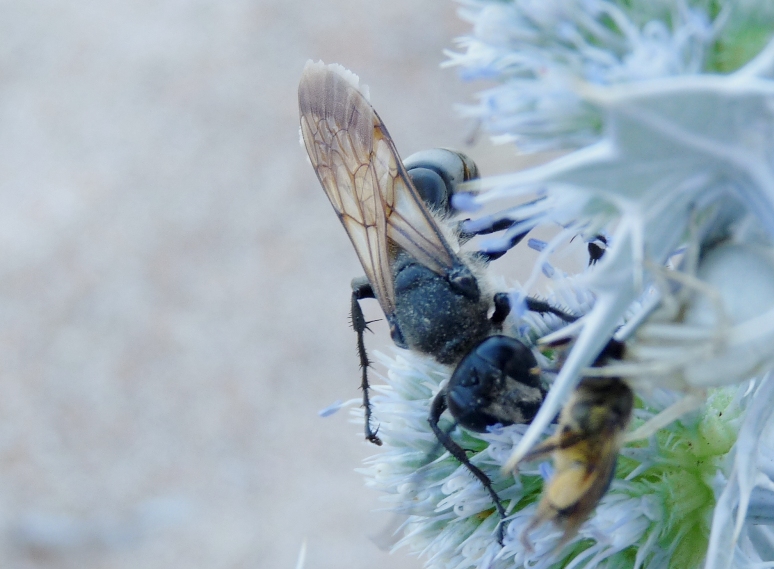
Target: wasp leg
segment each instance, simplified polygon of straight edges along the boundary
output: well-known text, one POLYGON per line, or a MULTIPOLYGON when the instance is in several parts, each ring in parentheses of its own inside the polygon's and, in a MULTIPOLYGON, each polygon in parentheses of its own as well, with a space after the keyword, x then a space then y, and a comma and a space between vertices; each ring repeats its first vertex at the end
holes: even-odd
POLYGON ((497 493, 493 490, 491 479, 482 471, 470 462, 464 449, 455 443, 448 434, 440 428, 438 423, 443 412, 447 409, 446 396, 445 388, 438 393, 433 401, 428 422, 435 435, 438 440, 446 449, 454 457, 474 475, 482 484, 494 503, 501 520, 498 525, 497 536, 498 542, 502 547, 504 536, 504 526, 503 521, 507 515, 497 493))
POLYGON ((523 239, 539 221, 538 217, 533 215, 521 216, 517 215, 518 209, 525 206, 531 206, 546 198, 540 198, 513 209, 511 213, 513 217, 505 218, 494 218, 490 216, 481 218, 474 221, 467 219, 458 223, 458 231, 460 243, 465 243, 476 236, 491 234, 497 232, 510 230, 517 225, 534 222, 531 226, 523 231, 504 236, 507 240, 505 246, 496 251, 480 251, 476 254, 487 263, 499 258, 522 241, 523 239))
POLYGON ((527 309, 530 311, 542 314, 548 313, 553 314, 566 322, 573 322, 577 321, 579 317, 563 311, 553 306, 546 302, 530 297, 526 297, 525 301, 527 309))
MULTIPOLYGON (((568 313, 545 302, 531 297, 526 297, 525 302, 527 310, 543 314, 548 313, 553 314, 566 322, 575 322, 579 317, 568 313)), ((493 298, 495 310, 489 320, 496 326, 500 326, 511 311, 511 305, 508 293, 496 293, 493 298)))
MULTIPOLYGON (((475 236, 489 234, 500 231, 506 230, 517 224, 526 220, 520 220, 500 219, 487 224, 482 227, 478 227, 473 231, 463 230, 463 226, 468 220, 461 221, 458 226, 460 243, 464 244, 475 236)), ((480 251, 474 252, 476 256, 486 263, 488 263, 501 257, 508 251, 520 243, 531 229, 526 230, 526 231, 509 236, 507 244, 502 250, 489 252, 485 251, 480 251)))
POLYGON ((603 256, 606 250, 608 242, 606 238, 602 235, 596 235, 594 239, 588 242, 587 247, 589 258, 589 266, 596 264, 603 256))
POLYGON ((366 330, 370 330, 359 303, 361 299, 376 297, 371 286, 366 279, 353 279, 352 284, 351 311, 351 324, 357 335, 357 348, 362 376, 361 377, 361 387, 363 394, 363 402, 365 422, 365 438, 371 443, 381 446, 383 441, 377 436, 378 428, 374 431, 371 427, 372 410, 369 395, 369 386, 367 374, 367 370, 371 363, 367 356, 364 341, 364 334, 366 330))
POLYGON ((515 234, 509 237, 507 242, 507 246, 502 249, 503 250, 490 252, 480 251, 475 254, 485 262, 488 263, 501 257, 511 249, 520 243, 530 230, 528 230, 521 233, 515 234))
POLYGON ((494 311, 490 319, 491 323, 500 328, 511 310, 511 306, 508 293, 496 293, 493 298, 494 306, 494 311))
MULTIPOLYGON (((471 223, 471 219, 461 220, 459 228, 461 241, 466 241, 476 236, 482 235, 486 235, 509 229, 519 223, 529 221, 530 217, 523 219, 518 219, 514 220, 510 219, 485 219, 475 220, 476 227, 473 231, 463 228, 471 223)), ((523 235, 526 235, 526 231, 523 235)))

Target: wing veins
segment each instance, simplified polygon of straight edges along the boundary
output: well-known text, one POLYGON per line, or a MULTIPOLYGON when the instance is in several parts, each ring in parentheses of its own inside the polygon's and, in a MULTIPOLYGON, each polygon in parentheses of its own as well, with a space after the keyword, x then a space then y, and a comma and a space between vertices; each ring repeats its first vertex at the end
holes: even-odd
POLYGON ((414 188, 391 139, 379 116, 356 87, 337 67, 309 62, 304 70, 299 87, 299 106, 304 143, 319 180, 348 235, 385 314, 389 316, 394 312, 395 296, 391 264, 394 257, 393 243, 430 269, 442 275, 459 261, 442 234, 436 222, 414 188))

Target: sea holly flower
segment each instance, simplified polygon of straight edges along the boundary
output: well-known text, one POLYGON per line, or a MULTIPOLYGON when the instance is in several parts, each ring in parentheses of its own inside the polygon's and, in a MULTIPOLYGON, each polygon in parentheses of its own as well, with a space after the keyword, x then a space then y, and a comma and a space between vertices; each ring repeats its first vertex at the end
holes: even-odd
MULTIPOLYGON (((722 510, 722 533, 710 532, 715 504, 724 500, 738 503, 738 489, 761 475, 757 460, 767 455, 754 449, 771 409, 764 402, 774 389, 774 381, 762 381, 716 390, 710 397, 703 412, 687 415, 650 439, 624 448, 618 463, 616 477, 593 517, 582 527, 578 535, 560 550, 554 549, 562 533, 548 524, 530 532, 531 552, 522 546, 522 535, 531 520, 545 480, 551 476, 549 463, 525 465, 517 475, 503 475, 499 469, 525 431, 525 426, 496 427, 484 435, 458 429, 452 432, 456 441, 470 451, 470 460, 491 478, 508 511, 503 547, 496 540, 496 526, 500 521, 489 496, 477 480, 436 442, 427 422, 430 403, 449 373, 444 367, 424 357, 403 351, 391 357, 379 354, 378 359, 389 371, 373 400, 386 450, 368 459, 363 471, 368 485, 386 493, 387 508, 408 516, 396 546, 424 556, 426 568, 514 568, 606 567, 685 568, 699 567, 708 550, 729 555, 735 563, 711 566, 755 567, 769 559, 760 544, 774 537, 767 527, 742 521, 736 546, 726 548, 734 531, 734 508, 715 509, 715 520, 722 510), (746 444, 752 458, 743 475, 733 454, 746 444)), ((671 401, 669 392, 654 392, 651 397, 639 399, 635 422, 645 422, 671 401)), ((764 432, 772 434, 773 425, 767 424, 764 432)))
MULTIPOLYGON (((501 467, 524 436, 527 426, 496 427, 483 435, 458 428, 451 435, 468 452, 470 460, 490 477, 508 512, 503 546, 497 543, 496 528, 500 520, 490 498, 479 482, 438 444, 427 421, 432 400, 449 376, 449 369, 426 357, 398 349, 392 357, 377 354, 378 361, 389 370, 383 384, 375 387, 373 403, 385 449, 365 462, 366 484, 383 492, 389 509, 408 516, 397 546, 423 556, 428 568, 595 567, 698 568, 706 557, 709 567, 761 567, 772 559, 774 532, 739 515, 753 485, 768 491, 754 497, 750 511, 757 512, 755 522, 772 523, 774 517, 770 509, 774 455, 766 443, 774 434, 771 400, 774 395, 774 377, 714 390, 702 412, 686 415, 649 439, 628 445, 621 451, 615 479, 593 515, 569 544, 556 551, 561 532, 549 524, 530 532, 531 552, 521 544, 546 480, 552 476, 548 462, 524 465, 517 474, 502 474, 501 467)), ((529 313, 522 319, 511 319, 509 333, 530 344, 558 324, 529 313)), ((674 392, 656 390, 638 399, 634 426, 646 422, 674 401, 674 392)), ((556 355, 548 351, 540 366, 549 370, 556 355)), ((442 428, 452 428, 450 416, 443 416, 442 428)), ((583 311, 583 305, 569 305, 570 310, 583 311)))
MULTIPOLYGON (((623 338, 656 327, 650 313, 695 276, 683 261, 725 238, 772 254, 774 233, 774 116, 774 43, 769 44, 774 26, 774 7, 767 1, 523 0, 465 0, 462 15, 475 24, 472 36, 461 41, 463 52, 449 55, 466 77, 493 79, 499 84, 481 94, 480 104, 464 110, 501 141, 514 141, 521 150, 576 149, 571 153, 533 170, 483 180, 475 203, 499 209, 498 217, 520 221, 509 231, 517 233, 538 225, 560 226, 557 238, 544 244, 525 290, 529 293, 539 274, 556 279, 556 284, 594 299, 580 322, 561 331, 575 342, 532 426, 512 426, 481 435, 457 429, 452 436, 471 453, 471 461, 489 475, 509 511, 503 548, 495 541, 496 513, 482 486, 437 444, 426 423, 430 401, 449 371, 412 354, 385 359, 387 383, 373 403, 388 448, 365 468, 371 485, 386 491, 396 509, 410 516, 401 544, 426 555, 428 567, 710 567, 774 567, 774 534, 770 528, 774 489, 774 450, 771 446, 774 380, 765 364, 749 377, 733 376, 729 385, 708 391, 704 407, 675 420, 647 439, 624 446, 611 488, 577 536, 556 552, 559 532, 548 523, 530 532, 531 552, 520 544, 550 470, 547 465, 521 465, 518 475, 498 467, 510 466, 552 428, 550 423, 582 375, 615 331, 623 338), (573 235, 606 237, 609 250, 594 269, 565 281, 551 257, 573 235), (682 282, 660 269, 674 257, 682 282)), ((635 426, 648 422, 681 395, 661 390, 639 390, 635 426)), ((551 327, 517 311, 509 333, 534 344, 551 327)), ((759 340, 774 329, 774 317, 767 311, 725 345, 759 340)), ((507 237, 482 244, 492 251, 508 242, 507 237)), ((687 309, 698 306, 688 294, 687 309)))
MULTIPOLYGON (((769 106, 774 99, 774 82, 756 77, 746 80, 747 67, 729 77, 703 76, 662 80, 605 89, 587 89, 587 94, 607 109, 609 126, 604 140, 534 170, 508 175, 484 183, 494 189, 479 196, 482 202, 500 199, 516 200, 538 187, 549 198, 544 200, 543 221, 553 220, 582 234, 607 228, 611 236, 607 254, 587 279, 587 285, 597 296, 597 304, 586 318, 585 325, 540 415, 535 419, 535 435, 543 429, 572 388, 581 369, 591 363, 619 323, 627 307, 647 290, 646 263, 660 267, 687 241, 694 238, 691 228, 700 216, 716 216, 699 239, 712 240, 729 227, 745 223, 756 227, 755 240, 774 237, 774 170, 767 154, 774 142, 774 128, 767 132, 766 122, 774 124, 769 106)), ((759 56, 764 59, 774 58, 774 48, 759 56)), ((752 67, 771 62, 754 60, 752 67)), ((525 440, 525 446, 534 442, 534 435, 525 440)))
MULTIPOLYGON (((663 16, 638 24, 655 13, 639 3, 586 2, 546 3, 541 9, 534 2, 478 3, 476 40, 468 41, 468 54, 455 62, 469 69, 491 69, 492 60, 475 56, 484 45, 498 46, 508 64, 497 69, 503 86, 525 82, 542 89, 544 74, 556 74, 563 79, 556 92, 583 104, 584 113, 597 117, 599 141, 538 169, 486 181, 480 203, 506 197, 516 202, 535 190, 547 196, 524 217, 533 225, 549 220, 587 234, 619 224, 606 259, 588 287, 599 295, 598 305, 589 317, 563 372, 520 450, 532 444, 577 381, 580 370, 595 358, 632 302, 645 291, 643 260, 661 265, 685 239, 693 211, 729 194, 739 198, 773 233, 772 196, 774 184, 766 150, 771 147, 771 75, 774 47, 769 47, 741 69, 728 76, 694 74, 717 63, 719 53, 729 52, 728 44, 745 45, 739 22, 763 10, 763 4, 751 2, 742 7, 709 9, 704 3, 664 3, 654 10, 663 16), (643 46, 644 29, 661 26, 660 52, 672 53, 673 65, 649 67, 631 63, 646 61, 635 56, 643 46), (485 33, 493 11, 498 13, 502 26, 497 33, 485 33), (601 46, 608 47, 604 72, 590 62, 599 60, 601 46), (697 32, 700 20, 713 25, 702 33, 697 32), (566 42, 568 34, 576 39, 580 35, 595 40, 566 42), (670 15, 671 31, 666 29, 664 13, 670 15), (626 73, 610 71, 633 64, 626 73)), ((522 210, 506 207, 504 217, 518 218, 522 210)), ((513 123, 514 136, 530 132, 513 123)), ((493 117, 504 116, 495 106, 490 109, 493 117)), ((551 125, 550 117, 539 123, 551 125)), ((546 97, 535 98, 536 105, 546 97)))

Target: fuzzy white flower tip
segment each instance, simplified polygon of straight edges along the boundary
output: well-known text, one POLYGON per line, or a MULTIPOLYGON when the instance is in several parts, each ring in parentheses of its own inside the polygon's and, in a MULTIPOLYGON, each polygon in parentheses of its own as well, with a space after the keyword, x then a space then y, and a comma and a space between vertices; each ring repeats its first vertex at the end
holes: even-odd
POLYGON ((345 401, 337 400, 328 406, 318 411, 318 416, 322 417, 326 417, 331 416, 335 414, 344 407, 348 407, 360 404, 362 401, 359 399, 352 399, 345 401))

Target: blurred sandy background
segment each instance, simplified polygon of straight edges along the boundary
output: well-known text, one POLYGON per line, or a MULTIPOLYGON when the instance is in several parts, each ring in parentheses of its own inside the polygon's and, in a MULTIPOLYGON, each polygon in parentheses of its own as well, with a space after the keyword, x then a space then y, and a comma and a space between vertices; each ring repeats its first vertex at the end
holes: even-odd
MULTIPOLYGON (((372 542, 390 517, 371 512, 381 504, 354 470, 376 448, 366 444, 346 412, 321 420, 316 412, 336 400, 359 396, 354 336, 347 324, 350 278, 361 273, 355 256, 298 143, 296 89, 301 69, 308 58, 340 62, 360 75, 403 155, 435 145, 460 146, 472 126, 457 119, 452 104, 468 100, 475 87, 461 85, 454 71, 437 68, 453 38, 467 31, 450 0, 318 0, 180 0, 25 1, 0 3, 0 560, 2 568, 293 568, 302 542, 308 543, 307 569, 412 568, 420 565, 403 551, 389 556, 372 542)), ((470 150, 485 172, 491 172, 507 151, 470 150)), ((370 347, 388 346, 386 331, 377 325, 370 347)))

